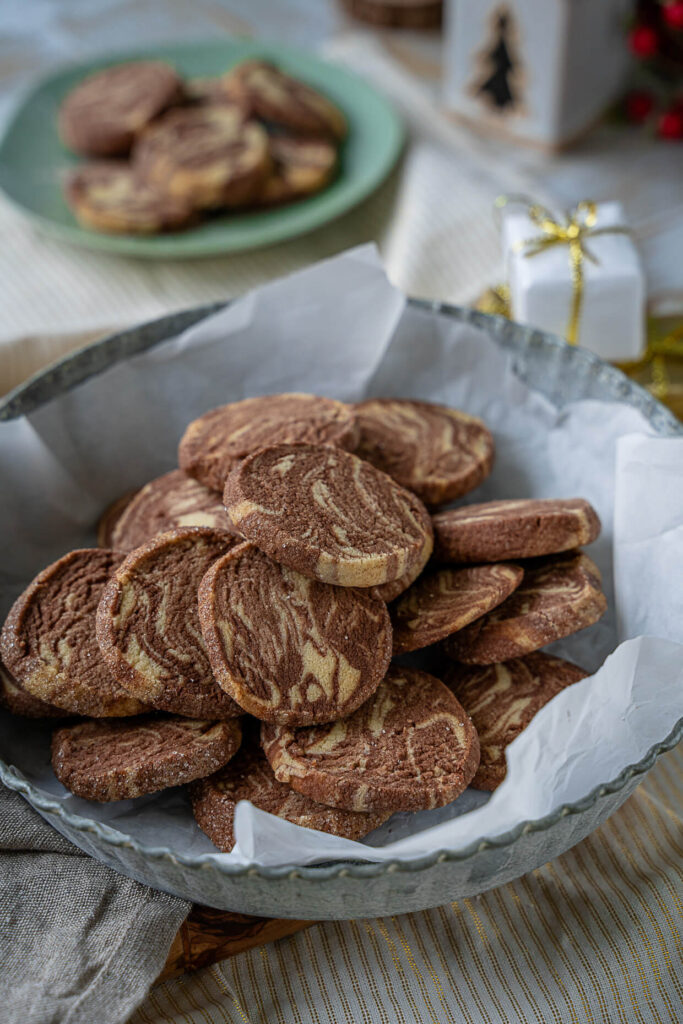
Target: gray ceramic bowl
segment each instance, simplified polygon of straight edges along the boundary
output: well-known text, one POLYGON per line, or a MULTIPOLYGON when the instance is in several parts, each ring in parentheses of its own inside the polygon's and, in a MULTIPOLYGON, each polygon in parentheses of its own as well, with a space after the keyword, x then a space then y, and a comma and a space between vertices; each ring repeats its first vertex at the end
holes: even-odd
MULTIPOLYGON (((628 798, 661 753, 673 747, 683 734, 683 719, 638 763, 627 767, 617 778, 603 781, 578 802, 561 807, 543 819, 526 822, 496 839, 484 839, 457 853, 435 851, 419 860, 374 864, 351 863, 291 868, 266 868, 223 865, 211 857, 183 857, 170 850, 143 846, 90 819, 66 812, 59 803, 24 780, 14 768, 0 761, 0 778, 9 787, 21 793, 58 830, 81 849, 130 877, 201 903, 248 914, 317 919, 366 917, 418 910, 476 894, 513 879, 562 853, 592 832, 628 798)), ((570 348, 558 339, 499 318, 435 303, 418 303, 423 309, 483 328, 498 344, 512 354, 517 374, 559 406, 584 397, 623 402, 638 408, 658 434, 671 436, 683 433, 677 419, 650 395, 587 351, 570 348)), ((35 377, 0 402, 0 421, 25 414, 110 366, 171 337, 219 308, 213 305, 176 314, 112 336, 64 360, 35 377)))

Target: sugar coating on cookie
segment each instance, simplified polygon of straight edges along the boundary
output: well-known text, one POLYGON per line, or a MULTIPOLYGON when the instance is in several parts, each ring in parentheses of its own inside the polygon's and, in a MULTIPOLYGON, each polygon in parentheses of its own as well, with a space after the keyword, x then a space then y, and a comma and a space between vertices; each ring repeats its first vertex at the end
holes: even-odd
POLYGON ((481 420, 455 409, 427 402, 386 398, 369 400, 353 406, 360 422, 360 439, 356 454, 388 474, 431 506, 451 501, 478 486, 490 473, 494 455, 493 437, 481 420))
POLYGON ((257 808, 301 826, 354 840, 361 839, 388 819, 388 813, 368 813, 340 810, 317 802, 297 792, 277 780, 263 752, 257 744, 243 746, 230 762, 216 773, 192 784, 190 792, 194 816, 199 826, 219 849, 225 852, 231 851, 235 843, 233 820, 237 803, 242 800, 249 801, 257 808))
POLYGON ((63 710, 53 705, 40 700, 21 688, 6 667, 0 661, 0 708, 4 708, 12 714, 30 718, 62 718, 67 715, 63 710))
POLYGON ((105 548, 113 548, 112 537, 115 527, 124 511, 137 492, 136 489, 126 492, 106 507, 98 520, 96 529, 98 546, 105 548))
POLYGON ((473 724, 448 687, 427 673, 394 665, 371 698, 348 718, 330 724, 298 729, 264 724, 261 729, 262 744, 277 779, 312 799, 345 810, 378 812, 413 811, 442 806, 454 800, 467 787, 479 764, 479 744, 473 724))
POLYGON ((129 554, 118 568, 103 593, 97 613, 97 638, 106 663, 121 685, 132 694, 155 708, 197 718, 224 720, 241 715, 242 711, 218 685, 213 677, 199 623, 197 594, 200 583, 209 566, 235 543, 235 538, 226 533, 201 527, 186 527, 161 534, 129 554))
POLYGON ((588 556, 580 551, 548 557, 527 563, 523 579, 516 591, 499 606, 446 640, 442 648, 451 657, 464 663, 486 665, 521 657, 545 645, 569 635, 597 622, 606 610, 607 602, 602 590, 599 570, 588 556))
POLYGON ((135 798, 167 788, 184 784, 213 773, 228 762, 238 749, 241 741, 241 727, 237 721, 215 722, 176 717, 145 716, 126 722, 84 722, 57 730, 52 739, 52 764, 56 777, 69 790, 82 798, 103 802, 135 798))
POLYGON ((171 529, 198 526, 229 532, 233 529, 220 498, 212 491, 180 470, 174 470, 151 481, 143 487, 130 499, 120 513, 110 532, 111 546, 119 551, 131 551, 161 533, 171 529))
POLYGON ((469 563, 502 561, 508 559, 536 557, 568 550, 590 543, 598 537, 601 527, 600 520, 589 502, 581 498, 531 499, 499 500, 452 509, 435 514, 432 518, 435 536, 435 559, 444 562, 469 563))
POLYGON ((503 602, 521 582, 525 572, 521 567, 506 563, 452 569, 448 568, 432 571, 422 576, 400 598, 392 607, 392 615, 394 654, 417 650, 442 640, 466 626, 503 602))
POLYGON ((107 549, 81 549, 69 553, 42 571, 15 602, 3 627, 0 644, 3 661, 23 689, 35 697, 71 713, 96 717, 114 717, 138 714, 149 709, 118 683, 101 655, 95 635, 95 621, 99 600, 111 576, 123 557, 107 549))
POLYGON ((135 173, 143 180, 197 210, 245 205, 257 196, 270 168, 267 133, 259 124, 245 121, 243 112, 236 107, 206 105, 171 110, 146 130, 134 147, 132 161, 135 173))
POLYGON ((140 61, 116 65, 90 75, 69 92, 61 105, 58 119, 60 136, 65 145, 82 155, 100 157, 121 156, 127 154, 136 137, 151 121, 182 96, 182 82, 172 67, 160 61, 140 61))
POLYGON ((474 788, 493 791, 504 779, 507 771, 505 751, 510 744, 529 724, 538 711, 564 688, 587 677, 588 673, 571 662, 540 652, 534 652, 523 657, 502 663, 484 666, 452 665, 444 679, 473 721, 479 737, 480 747, 480 765, 471 783, 474 788))
POLYGON ((199 617, 215 679, 244 710, 262 720, 283 724, 304 725, 332 721, 348 715, 372 695, 384 676, 391 660, 392 632, 386 604, 370 592, 321 583, 275 562, 251 544, 242 544, 211 565, 199 588, 199 617))
POLYGON ((194 219, 193 207, 181 198, 175 197, 141 180, 128 165, 114 162, 97 162, 79 167, 70 173, 66 180, 64 191, 65 197, 79 222, 85 227, 109 233, 136 234, 153 234, 169 230, 179 230, 189 225, 194 219))
POLYGON ((356 419, 349 407, 341 402, 304 393, 285 393, 246 399, 211 410, 189 424, 180 442, 178 453, 179 467, 222 496, 227 475, 247 456, 258 449, 273 444, 303 442, 332 445, 347 449, 353 448, 359 439, 356 419))
POLYGON ((397 579, 425 560, 432 550, 431 519, 418 498, 368 463, 341 449, 309 444, 282 444, 264 448, 243 460, 227 479, 223 500, 236 529, 277 561, 323 582, 345 586, 372 587, 397 579))
POLYGON ((269 138, 269 146, 273 164, 272 169, 265 181, 256 201, 260 205, 271 205, 296 200, 321 190, 330 182, 337 165, 337 147, 329 140, 291 135, 274 135, 269 138))

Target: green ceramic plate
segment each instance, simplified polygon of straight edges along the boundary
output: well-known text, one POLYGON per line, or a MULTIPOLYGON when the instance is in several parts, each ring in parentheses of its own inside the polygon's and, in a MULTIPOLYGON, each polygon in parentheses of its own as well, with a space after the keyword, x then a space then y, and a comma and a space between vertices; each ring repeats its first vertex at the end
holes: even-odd
POLYGON ((389 173, 399 154, 403 139, 403 126, 392 108, 373 88, 351 73, 289 47, 227 38, 213 42, 179 44, 116 55, 60 70, 42 81, 20 106, 0 143, 0 185, 10 200, 44 229, 64 240, 97 249, 144 258, 184 258, 222 254, 271 244, 305 233, 343 214, 370 194, 389 173), (56 125, 58 107, 65 94, 89 72, 127 60, 150 57, 170 61, 184 77, 217 76, 239 60, 256 56, 269 58, 289 72, 323 91, 344 111, 349 123, 349 135, 342 149, 339 173, 333 183, 319 194, 287 206, 264 211, 218 216, 184 232, 147 237, 100 234, 80 227, 64 201, 60 185, 66 172, 80 161, 59 142, 56 125))

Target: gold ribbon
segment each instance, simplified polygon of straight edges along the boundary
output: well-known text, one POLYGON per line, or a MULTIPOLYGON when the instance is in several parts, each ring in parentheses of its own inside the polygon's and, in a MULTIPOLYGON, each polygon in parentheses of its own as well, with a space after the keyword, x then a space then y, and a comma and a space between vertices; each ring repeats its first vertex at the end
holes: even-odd
POLYGON ((548 209, 525 196, 503 195, 496 198, 495 207, 499 210, 513 203, 523 205, 531 221, 541 229, 541 235, 518 242, 514 249, 522 251, 525 257, 532 257, 558 245, 568 245, 572 288, 572 295, 569 319, 566 333, 567 341, 573 345, 577 343, 579 325, 584 292, 584 260, 588 259, 595 264, 600 263, 586 246, 585 240, 590 237, 613 233, 628 234, 628 228, 621 226, 597 226, 597 204, 590 200, 583 200, 567 213, 564 222, 558 221, 548 209))

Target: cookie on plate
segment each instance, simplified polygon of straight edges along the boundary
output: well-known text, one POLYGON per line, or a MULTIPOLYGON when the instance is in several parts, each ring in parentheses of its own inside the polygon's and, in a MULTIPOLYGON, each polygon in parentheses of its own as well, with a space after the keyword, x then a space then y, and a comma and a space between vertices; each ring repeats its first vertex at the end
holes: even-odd
POLYGON ((230 852, 235 844, 233 821, 237 802, 247 799, 257 808, 301 826, 354 840, 358 840, 380 826, 390 816, 385 813, 366 813, 334 809, 297 793, 284 783, 278 782, 262 750, 256 745, 243 746, 235 757, 217 773, 193 783, 190 789, 193 812, 198 825, 221 851, 230 852))
POLYGON ((256 201, 260 205, 273 205, 297 200, 320 191, 330 183, 337 166, 337 147, 330 140, 284 134, 271 136, 269 142, 273 166, 256 201))
POLYGON ((428 572, 409 588, 392 607, 393 645, 394 654, 421 649, 448 637, 502 603, 520 584, 524 575, 523 569, 515 564, 499 563, 453 569, 447 568, 428 572))
POLYGON ((572 552, 532 561, 525 566, 524 579, 510 597, 495 609, 444 641, 443 650, 452 658, 467 664, 486 665, 518 658, 597 622, 608 606, 602 590, 599 570, 588 556, 581 552, 572 552))
POLYGON ((136 143, 132 155, 134 172, 147 183, 196 210, 245 206, 258 195, 271 167, 266 131, 259 125, 245 120, 242 111, 232 106, 202 105, 171 110, 147 129, 136 143))
POLYGON ((481 666, 452 665, 444 680, 472 719, 479 737, 480 747, 480 765, 470 784, 475 788, 493 791, 503 780, 507 772, 505 750, 529 724, 538 711, 564 688, 587 677, 588 673, 571 662, 540 652, 534 652, 523 657, 503 663, 481 666))
POLYGON ((312 799, 344 810, 385 813, 420 810, 442 806, 456 799, 472 779, 479 762, 479 744, 473 724, 448 687, 435 677, 414 669, 392 666, 373 696, 346 720, 301 729, 263 724, 261 730, 262 745, 277 779, 312 799))
POLYGON ((386 604, 368 591, 332 586, 318 582, 275 562, 251 544, 241 544, 212 564, 199 587, 199 617, 214 677, 244 710, 260 719, 282 724, 303 725, 332 721, 348 715, 370 697, 383 678, 391 660, 392 632, 386 604))
POLYGON ((182 82, 172 67, 160 61, 140 61, 115 65, 90 75, 69 92, 61 104, 58 120, 59 134, 64 144, 81 155, 96 157, 125 156, 142 130, 155 118, 182 97, 182 82))
POLYGON ((197 596, 199 585, 209 566, 235 543, 235 538, 227 533, 200 527, 186 527, 161 534, 130 553, 120 565, 102 594, 96 618, 97 638, 105 661, 120 684, 131 694, 154 708, 200 719, 223 720, 239 716, 243 712, 218 685, 213 677, 199 622, 197 596))
POLYGON ((66 199, 79 222, 87 228, 108 233, 137 234, 150 234, 183 229, 194 221, 193 208, 181 198, 173 197, 141 181, 127 165, 113 162, 99 162, 81 166, 69 174, 64 189, 66 199))
POLYGON ((0 708, 4 708, 12 714, 30 718, 63 718, 67 715, 62 709, 38 699, 22 689, 0 661, 0 708))
POLYGON ((430 516, 419 500, 370 464, 345 451, 326 446, 306 444, 281 444, 262 449, 243 460, 227 479, 223 500, 234 527, 277 561, 321 582, 353 587, 374 587, 397 579, 425 561, 433 547, 430 516))
POLYGON ((238 721, 217 722, 158 716, 144 716, 127 722, 84 722, 56 730, 52 740, 52 765, 57 779, 74 794, 85 799, 103 802, 130 799, 190 782, 214 772, 226 764, 238 749, 241 741, 241 727, 238 721))
POLYGON ((178 453, 179 467, 222 496, 227 476, 243 459, 259 448, 273 444, 303 442, 332 445, 351 450, 359 439, 356 419, 350 408, 342 402, 303 393, 286 393, 246 399, 211 410, 189 424, 180 442, 178 453))
POLYGON ((592 542, 598 537, 601 527, 597 514, 588 501, 580 498, 534 499, 500 500, 451 509, 435 514, 432 518, 435 536, 434 556, 438 561, 461 563, 496 562, 511 559, 536 557, 570 550, 592 542))
POLYGON ((138 714, 149 709, 117 682, 101 656, 95 636, 95 617, 100 598, 110 578, 123 558, 116 553, 105 549, 81 549, 69 553, 42 571, 15 602, 4 625, 0 640, 0 649, 5 665, 26 692, 69 713, 97 717, 118 717, 138 714))
POLYGON ((494 455, 494 445, 492 435, 481 420, 457 410, 437 404, 404 399, 380 398, 358 403, 353 407, 360 422, 360 441, 355 453, 389 475, 404 487, 410 490, 429 506, 436 506, 457 498, 478 486, 490 473, 494 455))

